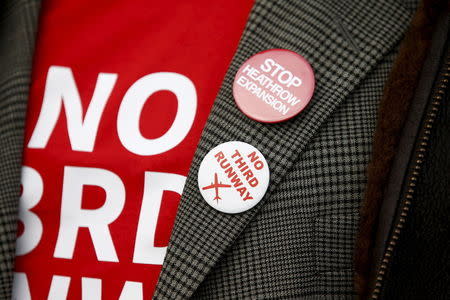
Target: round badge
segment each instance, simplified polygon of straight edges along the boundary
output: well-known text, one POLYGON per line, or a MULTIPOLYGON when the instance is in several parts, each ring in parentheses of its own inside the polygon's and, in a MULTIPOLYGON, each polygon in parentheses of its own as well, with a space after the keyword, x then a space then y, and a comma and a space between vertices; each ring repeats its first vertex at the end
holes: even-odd
POLYGON ((231 141, 219 145, 212 149, 204 158, 200 165, 198 176, 198 182, 200 193, 208 204, 214 208, 222 212, 231 214, 243 212, 255 206, 263 197, 267 190, 269 182, 269 168, 267 162, 261 152, 251 145, 243 142, 235 141, 231 141))
POLYGON ((236 75, 233 86, 233 95, 239 109, 250 118, 260 122, 273 123, 284 121, 293 117, 302 111, 308 104, 312 98, 315 86, 314 72, 309 63, 300 55, 294 52, 283 49, 273 49, 258 53, 250 58, 241 66, 236 75))

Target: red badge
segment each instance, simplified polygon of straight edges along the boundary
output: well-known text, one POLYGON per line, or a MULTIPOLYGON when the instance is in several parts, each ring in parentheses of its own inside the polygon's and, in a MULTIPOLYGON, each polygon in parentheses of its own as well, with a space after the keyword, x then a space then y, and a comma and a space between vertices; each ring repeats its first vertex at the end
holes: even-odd
POLYGON ((314 91, 315 84, 314 73, 312 68, 305 58, 294 52, 283 49, 273 49, 258 53, 250 58, 241 66, 236 75, 233 86, 233 93, 236 103, 240 110, 250 118, 260 122, 273 123, 284 121, 293 117, 302 111, 307 105, 311 99, 314 91))

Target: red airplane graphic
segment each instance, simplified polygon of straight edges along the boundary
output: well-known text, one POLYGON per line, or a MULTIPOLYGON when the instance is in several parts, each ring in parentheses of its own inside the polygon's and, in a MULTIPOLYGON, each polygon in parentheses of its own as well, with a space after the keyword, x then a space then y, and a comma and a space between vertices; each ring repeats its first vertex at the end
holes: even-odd
POLYGON ((219 196, 219 188, 224 188, 231 187, 231 185, 226 184, 222 184, 224 183, 218 181, 218 178, 217 173, 215 173, 214 178, 214 183, 211 183, 211 185, 206 186, 202 188, 202 190, 213 189, 214 187, 215 191, 215 195, 214 200, 215 200, 217 201, 222 199, 219 196))

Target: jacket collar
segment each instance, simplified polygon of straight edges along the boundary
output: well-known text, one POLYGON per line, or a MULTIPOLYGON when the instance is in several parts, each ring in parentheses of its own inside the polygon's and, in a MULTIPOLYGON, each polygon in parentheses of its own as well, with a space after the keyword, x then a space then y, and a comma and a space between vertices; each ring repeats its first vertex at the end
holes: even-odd
POLYGON ((321 125, 335 109, 354 89, 383 57, 401 39, 412 13, 394 1, 354 1, 351 5, 346 2, 320 1, 278 1, 260 0, 255 3, 238 49, 232 61, 205 128, 194 157, 180 204, 167 252, 154 297, 158 299, 174 299, 191 297, 211 269, 259 210, 265 201, 271 201, 271 197, 289 169, 302 152, 321 125), (307 109, 298 116, 286 122, 275 124, 258 123, 244 116, 233 102, 232 83, 239 66, 254 53, 273 48, 285 48, 298 53, 307 59, 315 70, 316 88, 314 96, 307 109), (210 149, 221 143, 235 140, 249 143, 260 150, 268 162, 271 171, 270 186, 263 200, 251 210, 235 215, 224 214, 211 208, 203 199, 197 188, 197 172, 202 159, 210 149))

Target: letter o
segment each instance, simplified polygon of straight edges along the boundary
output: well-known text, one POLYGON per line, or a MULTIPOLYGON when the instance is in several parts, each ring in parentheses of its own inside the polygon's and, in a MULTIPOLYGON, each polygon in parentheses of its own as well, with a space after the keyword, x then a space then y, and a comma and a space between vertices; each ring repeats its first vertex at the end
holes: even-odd
POLYGON ((286 71, 282 71, 279 75, 278 78, 279 82, 285 85, 289 83, 292 79, 293 75, 290 71, 284 70, 286 71), (285 75, 287 75, 287 77, 286 80, 283 80, 283 76, 285 76, 286 77, 285 75))
POLYGON ((124 96, 118 112, 117 126, 119 139, 125 148, 134 153, 140 155, 156 155, 167 151, 175 147, 185 138, 192 126, 195 117, 197 106, 197 95, 195 87, 192 81, 184 75, 168 72, 161 72, 147 75, 141 78, 130 87, 124 96), (153 139, 148 139, 143 136, 139 129, 139 122, 141 113, 144 105, 149 96, 156 92, 163 90, 167 90, 174 93, 178 102, 178 109, 174 120, 169 130, 163 136, 153 139))
POLYGON ((257 170, 261 170, 264 166, 264 164, 261 160, 257 160, 254 164, 254 166, 257 170))

